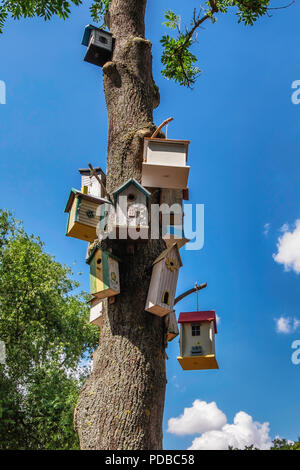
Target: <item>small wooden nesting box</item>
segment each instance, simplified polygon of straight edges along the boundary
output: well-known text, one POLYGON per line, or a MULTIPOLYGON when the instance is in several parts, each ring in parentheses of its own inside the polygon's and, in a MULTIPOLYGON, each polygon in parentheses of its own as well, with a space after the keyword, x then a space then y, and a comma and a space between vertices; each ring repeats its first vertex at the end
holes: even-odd
POLYGON ((183 223, 183 214, 182 207, 183 191, 174 189, 161 189, 160 205, 161 217, 161 222, 162 238, 164 239, 167 246, 168 247, 176 242, 179 248, 186 244, 189 240, 184 236, 183 223))
POLYGON ((178 321, 181 325, 180 332, 180 356, 176 357, 184 370, 218 369, 218 364, 215 355, 215 335, 217 332, 216 316, 215 311, 201 311, 199 312, 186 312, 180 314, 178 321))
POLYGON ((142 185, 146 187, 172 188, 175 189, 186 189, 187 187, 189 171, 190 167, 186 165, 187 160, 189 141, 183 140, 175 140, 155 138, 144 138, 144 160, 142 166, 142 185))
POLYGON ((92 25, 87 25, 82 40, 82 44, 88 47, 88 49, 84 60, 88 62, 102 67, 107 61, 111 60, 113 51, 114 41, 111 33, 103 30, 92 25))
POLYGON ((100 327, 102 326, 105 313, 107 312, 107 300, 105 299, 99 299, 95 298, 90 301, 90 312, 89 323, 94 324, 100 327))
POLYGON ((151 313, 159 316, 163 316, 173 311, 176 290, 179 270, 182 265, 182 263, 177 244, 175 243, 164 251, 154 262, 145 310, 151 313))
POLYGON ((94 241, 97 237, 97 229, 100 219, 100 205, 106 203, 110 204, 108 200, 85 194, 75 189, 72 189, 66 206, 65 211, 69 214, 68 219, 66 235, 71 237, 90 242, 94 241))
POLYGON ((102 250, 96 246, 94 247, 86 261, 90 268, 90 292, 98 299, 102 299, 119 294, 120 292, 119 267, 118 258, 108 252, 102 250))
POLYGON ((113 194, 116 212, 116 222, 117 235, 122 234, 122 238, 126 238, 138 240, 148 239, 149 225, 149 215, 148 213, 150 193, 141 185, 136 180, 132 178, 114 192, 113 194))
POLYGON ((179 331, 175 313, 174 310, 164 317, 167 330, 167 336, 168 342, 172 341, 173 339, 179 335, 179 331))
MULTIPOLYGON (((79 173, 81 174, 81 192, 93 196, 102 198, 106 196, 105 195, 101 185, 94 175, 91 175, 91 169, 79 169, 79 173)), ((106 183, 106 175, 99 166, 94 169, 98 177, 105 187, 106 183)))

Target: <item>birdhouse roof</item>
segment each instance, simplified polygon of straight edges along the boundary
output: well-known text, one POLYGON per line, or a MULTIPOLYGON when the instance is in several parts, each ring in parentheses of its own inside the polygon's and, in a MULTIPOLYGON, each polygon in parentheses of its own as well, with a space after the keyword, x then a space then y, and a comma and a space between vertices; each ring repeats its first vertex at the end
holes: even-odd
MULTIPOLYGON (((88 176, 92 175, 91 174, 91 169, 89 168, 85 169, 78 169, 81 175, 88 176)), ((98 176, 100 173, 101 175, 105 180, 106 178, 106 176, 104 172, 101 167, 94 167, 94 169, 98 176)))
POLYGON ((140 184, 133 178, 131 178, 125 183, 116 190, 113 192, 114 200, 116 201, 117 196, 129 186, 132 184, 140 191, 145 195, 147 199, 150 197, 151 193, 148 191, 140 184))
POLYGON ((109 32, 97 27, 90 24, 88 24, 85 28, 84 34, 82 40, 82 45, 87 46, 89 45, 89 42, 91 34, 94 29, 102 32, 106 34, 108 34, 112 36, 113 35, 109 32))
POLYGON ((213 321, 214 323, 215 333, 217 333, 217 329, 216 316, 214 309, 210 311, 186 312, 183 312, 179 314, 178 323, 196 323, 206 321, 213 321))
POLYGON ((110 257, 118 261, 121 261, 118 257, 107 251, 103 250, 98 246, 96 245, 92 250, 90 254, 86 260, 86 263, 89 264, 94 256, 94 255, 98 249, 99 250, 103 253, 105 253, 110 257))
POLYGON ((65 212, 69 212, 72 206, 75 197, 78 195, 83 199, 88 200, 86 201, 94 202, 98 204, 101 204, 106 203, 110 204, 112 203, 108 200, 104 198, 100 198, 98 197, 85 194, 76 189, 72 188, 65 208, 65 212))
POLYGON ((179 261, 180 267, 183 265, 182 262, 177 243, 174 243, 160 254, 156 259, 153 264, 154 265, 161 261, 162 260, 175 248, 176 253, 179 261))

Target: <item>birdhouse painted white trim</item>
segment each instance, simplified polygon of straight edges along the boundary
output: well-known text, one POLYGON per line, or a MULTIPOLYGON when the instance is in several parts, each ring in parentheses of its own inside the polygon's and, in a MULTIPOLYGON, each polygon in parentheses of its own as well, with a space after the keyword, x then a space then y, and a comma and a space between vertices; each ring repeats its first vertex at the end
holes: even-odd
POLYGON ((181 313, 178 319, 178 323, 181 325, 180 332, 180 356, 176 357, 184 370, 218 369, 218 364, 215 355, 215 335, 217 332, 216 316, 214 311, 204 311, 200 312, 189 312, 181 313))
POLYGON ((82 40, 82 44, 88 47, 88 49, 84 60, 95 65, 102 67, 107 61, 111 60, 114 46, 114 41, 111 33, 109 32, 91 25, 87 25, 85 29, 84 35, 82 40))
POLYGON ((181 140, 177 140, 152 138, 144 138, 144 160, 142 166, 142 185, 146 187, 154 187, 180 189, 186 189, 188 180, 189 171, 190 167, 186 165, 188 152, 189 141, 181 140))
POLYGON ((90 313, 89 322, 90 324, 94 324, 100 327, 102 326, 104 318, 104 316, 107 311, 107 303, 106 299, 99 299, 95 298, 91 300, 90 305, 90 313))
MULTIPOLYGON (((104 198, 105 196, 102 186, 94 175, 91 175, 91 169, 80 169, 78 170, 81 175, 81 192, 93 196, 97 197, 104 198)), ((106 176, 100 167, 94 169, 99 179, 103 183, 104 187, 106 183, 106 176)))
POLYGON ((90 267, 90 292, 98 299, 102 299, 119 294, 120 292, 119 267, 118 258, 106 251, 100 249, 99 247, 95 246, 92 250, 86 262, 90 267))
POLYGON ((153 314, 160 316, 164 316, 173 311, 176 290, 179 270, 182 265, 182 263, 177 244, 176 243, 168 248, 154 261, 151 279, 146 303, 145 310, 153 314))
POLYGON ((100 205, 105 203, 109 204, 109 201, 103 198, 98 198, 81 192, 72 188, 65 210, 69 215, 67 225, 66 235, 75 238, 90 242, 94 241, 97 237, 97 229, 100 219, 100 205))

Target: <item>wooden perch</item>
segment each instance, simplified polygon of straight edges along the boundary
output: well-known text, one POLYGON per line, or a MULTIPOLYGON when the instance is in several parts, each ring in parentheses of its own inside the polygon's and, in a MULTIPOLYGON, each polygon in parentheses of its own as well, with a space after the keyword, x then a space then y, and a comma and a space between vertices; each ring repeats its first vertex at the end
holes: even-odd
POLYGON ((163 121, 163 123, 161 124, 160 125, 155 131, 152 135, 151 138, 155 138, 158 134, 162 128, 170 122, 173 121, 174 118, 171 117, 163 121))
POLYGON ((91 171, 91 176, 95 176, 95 177, 101 186, 103 190, 105 195, 108 198, 109 197, 105 187, 104 185, 98 176, 95 170, 91 164, 92 163, 88 163, 88 165, 91 171))
POLYGON ((207 287, 207 283, 202 283, 204 284, 197 285, 197 283, 196 283, 194 288, 191 289, 187 291, 180 295, 175 299, 174 304, 175 305, 184 298, 189 295, 193 293, 203 289, 207 287))

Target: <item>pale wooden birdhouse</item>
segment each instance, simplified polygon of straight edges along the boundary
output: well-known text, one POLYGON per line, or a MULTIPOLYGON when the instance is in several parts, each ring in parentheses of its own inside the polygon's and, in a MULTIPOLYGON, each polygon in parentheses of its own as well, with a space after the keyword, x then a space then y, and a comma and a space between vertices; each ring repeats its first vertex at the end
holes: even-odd
POLYGON ((182 263, 177 244, 175 243, 164 251, 154 262, 152 273, 145 310, 153 314, 160 316, 164 316, 173 311, 176 290, 179 270, 182 265, 182 263))
POLYGON ((88 47, 88 49, 84 60, 95 65, 102 67, 107 61, 111 60, 113 51, 114 41, 111 33, 103 30, 92 25, 87 25, 82 40, 82 44, 88 47))
POLYGON ((106 251, 101 250, 101 249, 95 245, 86 261, 90 268, 90 291, 96 299, 102 299, 120 294, 119 265, 119 261, 117 257, 106 251))
POLYGON ((97 229, 100 219, 100 206, 105 203, 110 204, 107 199, 97 197, 87 194, 85 194, 75 189, 72 189, 66 206, 65 211, 69 214, 68 219, 66 235, 71 237, 90 242, 94 241, 97 237, 97 229))
POLYGON ((142 167, 142 185, 146 187, 154 187, 176 189, 187 189, 187 186, 190 166, 187 166, 187 161, 189 141, 183 140, 175 140, 155 138, 144 138, 144 157, 142 167))
POLYGON ((136 180, 132 178, 116 190, 113 194, 115 206, 115 221, 117 236, 119 238, 126 238, 137 240, 148 239, 149 225, 149 215, 148 213, 150 193, 141 185, 136 180))
POLYGON ((172 341, 173 339, 179 335, 179 331, 175 313, 174 311, 173 311, 164 317, 165 319, 165 323, 167 330, 167 338, 168 342, 172 341))
POLYGON ((179 248, 186 244, 189 240, 184 236, 183 223, 183 215, 182 204, 183 194, 182 190, 170 189, 161 189, 160 203, 161 219, 161 223, 162 237, 168 247, 176 242, 179 248))
POLYGON ((178 322, 181 326, 180 331, 180 356, 176 357, 184 370, 218 369, 218 364, 215 355, 215 335, 217 332, 216 316, 215 311, 201 311, 199 312, 187 312, 179 314, 178 322))
POLYGON ((93 298, 90 302, 90 313, 89 322, 90 324, 94 324, 100 327, 101 327, 103 323, 104 317, 107 311, 107 300, 105 299, 101 299, 93 298))
POLYGON ((103 188, 107 184, 106 183, 106 175, 99 166, 93 169, 98 177, 98 180, 93 172, 89 169, 80 169, 78 170, 81 175, 81 192, 89 195, 97 197, 104 198, 105 196, 103 188), (103 183, 103 187, 100 184, 99 180, 103 183))

